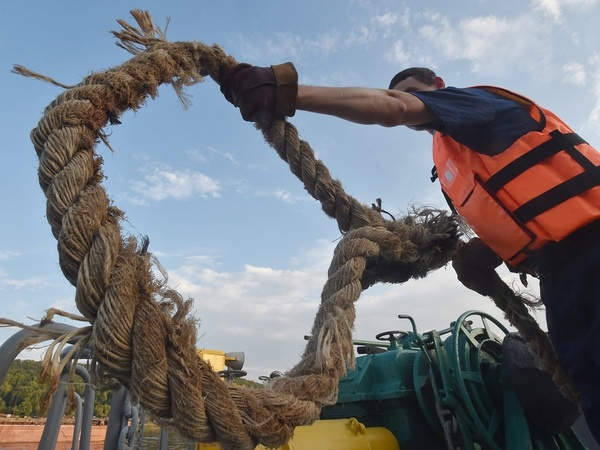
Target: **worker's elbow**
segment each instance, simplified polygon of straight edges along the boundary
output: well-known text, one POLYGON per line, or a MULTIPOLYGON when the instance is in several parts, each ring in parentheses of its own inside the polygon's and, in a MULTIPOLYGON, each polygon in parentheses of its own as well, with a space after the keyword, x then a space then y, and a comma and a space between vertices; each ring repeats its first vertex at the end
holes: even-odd
POLYGON ((403 125, 407 122, 405 122, 407 108, 403 103, 397 102, 393 107, 389 108, 383 116, 382 115, 381 125, 385 127, 393 127, 403 125))

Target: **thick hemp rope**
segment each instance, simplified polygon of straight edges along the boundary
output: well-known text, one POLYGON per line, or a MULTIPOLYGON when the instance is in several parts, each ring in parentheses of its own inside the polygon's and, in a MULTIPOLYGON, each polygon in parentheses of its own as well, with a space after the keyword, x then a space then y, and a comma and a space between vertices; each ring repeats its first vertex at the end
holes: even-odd
POLYGON ((552 344, 548 336, 530 314, 527 308, 530 301, 517 294, 494 272, 494 276, 489 280, 494 292, 490 297, 494 302, 504 313, 505 318, 518 330, 521 336, 528 344, 533 352, 538 358, 541 367, 552 376, 552 379, 564 397, 576 404, 579 402, 579 393, 558 361, 552 344))
MULTIPOLYGON (((198 42, 167 42, 162 31, 154 26, 148 13, 139 10, 131 11, 139 29, 119 20, 122 30, 114 33, 120 45, 136 55, 120 66, 86 77, 78 85, 69 87, 48 106, 31 136, 39 161, 39 182, 47 198, 47 218, 57 242, 60 266, 66 278, 76 287, 75 305, 90 326, 64 336, 40 336, 40 341, 50 337, 56 340, 55 348, 61 348, 67 341, 76 342, 73 353, 87 346, 93 355, 92 370, 98 383, 124 385, 138 402, 161 424, 176 429, 185 437, 198 442, 219 442, 224 449, 252 449, 259 443, 273 448, 289 441, 295 427, 316 421, 322 406, 336 401, 338 380, 353 363, 352 329, 355 316, 354 304, 362 290, 377 282, 402 282, 446 265, 461 242, 456 219, 436 210, 417 212, 397 221, 388 221, 344 192, 340 183, 334 180, 306 142, 299 139, 296 129, 282 118, 260 115, 256 124, 268 142, 289 165, 311 195, 321 202, 323 210, 335 219, 344 235, 335 251, 309 341, 300 362, 282 378, 273 380, 267 390, 252 390, 224 383, 196 353, 196 321, 190 314, 191 300, 186 300, 155 277, 151 268, 159 266, 143 243, 122 234, 120 222, 124 214, 112 204, 102 185, 102 160, 93 150, 98 140, 106 140, 102 129, 109 123, 117 123, 123 111, 140 108, 148 97, 155 98, 160 83, 172 84, 184 102, 183 88, 209 76, 218 83, 237 62, 216 45, 208 46, 198 42)), ((65 361, 59 363, 59 351, 46 355, 46 371, 56 380, 65 361)), ((16 65, 15 72, 53 81, 16 65)))

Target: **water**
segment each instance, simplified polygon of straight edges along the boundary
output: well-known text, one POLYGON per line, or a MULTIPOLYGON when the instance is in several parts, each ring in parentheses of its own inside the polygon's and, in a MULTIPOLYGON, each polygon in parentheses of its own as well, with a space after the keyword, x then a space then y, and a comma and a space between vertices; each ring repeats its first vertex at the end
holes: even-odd
MULTIPOLYGON (((143 440, 138 448, 141 450, 158 450, 160 438, 160 429, 155 426, 147 425, 144 429, 144 433, 143 440)), ((168 436, 168 450, 187 450, 191 447, 188 441, 178 436, 176 432, 170 432, 168 436)))

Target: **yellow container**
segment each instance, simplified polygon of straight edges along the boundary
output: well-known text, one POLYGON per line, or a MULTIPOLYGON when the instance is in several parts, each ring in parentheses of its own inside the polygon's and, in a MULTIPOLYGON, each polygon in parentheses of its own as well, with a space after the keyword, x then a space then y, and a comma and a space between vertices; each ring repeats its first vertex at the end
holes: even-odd
MULTIPOLYGON (((279 448, 279 450, 400 450, 399 444, 393 434, 387 429, 383 427, 366 427, 354 418, 341 419, 320 420, 308 426, 302 426, 296 427, 292 439, 287 443, 279 448)), ((196 450, 215 450, 221 448, 215 444, 196 444, 196 450)), ((266 450, 265 446, 259 445, 256 450, 266 450)))
POLYGON ((226 369, 226 354, 224 351, 207 349, 202 349, 197 351, 199 356, 204 360, 211 365, 212 369, 216 372, 218 372, 226 369))
POLYGON ((340 419, 320 420, 308 426, 297 427, 291 440, 279 449, 283 450, 399 450, 399 445, 393 434, 387 429, 383 427, 367 427, 354 418, 340 419))

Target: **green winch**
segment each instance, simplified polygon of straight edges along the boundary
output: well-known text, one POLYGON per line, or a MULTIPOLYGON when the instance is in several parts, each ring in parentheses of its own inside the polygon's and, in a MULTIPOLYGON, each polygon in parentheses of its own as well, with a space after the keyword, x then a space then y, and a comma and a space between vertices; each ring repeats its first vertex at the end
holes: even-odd
POLYGON ((571 427, 580 414, 576 405, 562 397, 548 374, 541 370, 524 340, 517 333, 511 333, 497 320, 483 312, 470 311, 463 314, 446 329, 419 334, 411 316, 397 316, 411 323, 411 331, 396 330, 379 333, 374 341, 356 341, 358 354, 355 367, 339 384, 339 396, 336 404, 324 407, 320 420, 353 418, 367 427, 383 427, 392 433, 402 450, 419 449, 461 449, 520 450, 533 449, 586 449, 571 427))

